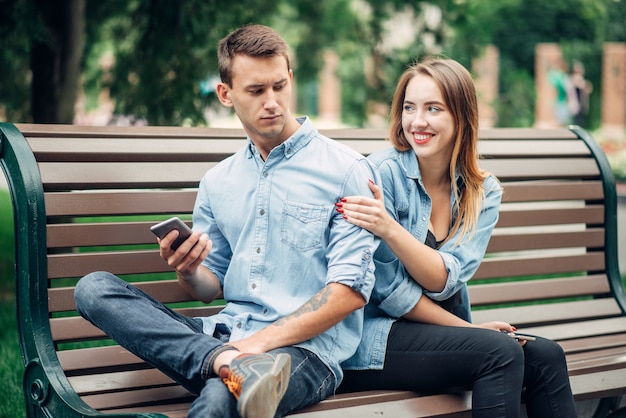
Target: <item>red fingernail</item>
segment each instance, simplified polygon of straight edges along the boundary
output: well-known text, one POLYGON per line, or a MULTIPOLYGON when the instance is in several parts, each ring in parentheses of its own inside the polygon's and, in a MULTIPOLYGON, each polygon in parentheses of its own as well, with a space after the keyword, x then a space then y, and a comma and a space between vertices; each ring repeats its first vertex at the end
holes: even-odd
POLYGON ((346 198, 342 198, 341 200, 340 198, 341 202, 345 202, 343 203, 347 202, 347 199, 346 198))
POLYGON ((344 219, 348 219, 348 217, 344 215, 343 218, 344 219))
POLYGON ((340 207, 342 207, 342 203, 341 202, 337 202, 336 204, 335 202, 335 206, 340 207))
POLYGON ((340 213, 343 213, 344 211, 344 209, 339 207, 337 209, 336 207, 336 211, 340 213))
POLYGON ((368 180, 371 184, 375 184, 373 180, 372 179, 368 179, 368 180))

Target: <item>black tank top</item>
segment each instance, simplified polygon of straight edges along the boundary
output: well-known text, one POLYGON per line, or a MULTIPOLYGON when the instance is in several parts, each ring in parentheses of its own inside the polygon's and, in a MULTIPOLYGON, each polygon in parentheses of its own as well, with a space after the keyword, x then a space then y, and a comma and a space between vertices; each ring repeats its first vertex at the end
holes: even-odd
POLYGON ((433 233, 429 230, 428 229, 427 234, 425 241, 425 245, 437 250, 441 245, 443 241, 444 240, 438 241, 436 241, 436 238, 433 233))

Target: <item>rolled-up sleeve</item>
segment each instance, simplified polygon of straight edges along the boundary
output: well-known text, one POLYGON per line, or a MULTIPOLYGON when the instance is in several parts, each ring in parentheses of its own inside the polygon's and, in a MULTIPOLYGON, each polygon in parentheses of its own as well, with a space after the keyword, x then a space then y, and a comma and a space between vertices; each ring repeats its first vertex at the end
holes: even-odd
MULTIPOLYGON (((374 276, 375 266, 373 256, 375 251, 379 244, 380 240, 368 231, 346 221, 341 213, 334 212, 330 232, 329 245, 327 249, 328 267, 327 283, 332 282, 340 283, 350 287, 361 294, 366 302, 369 302, 375 281, 374 276)), ((380 180, 378 172, 368 160, 363 159, 356 162, 346 179, 343 189, 343 196, 354 195, 372 196, 368 183, 369 178, 380 185, 380 180)))
POLYGON ((475 232, 470 236, 464 237, 463 242, 457 244, 458 233, 444 244, 439 250, 447 271, 448 276, 445 287, 441 292, 431 292, 424 289, 424 294, 435 300, 445 300, 452 296, 471 279, 483 260, 489 240, 497 222, 502 195, 501 187, 494 177, 489 176, 484 181, 485 197, 475 232))

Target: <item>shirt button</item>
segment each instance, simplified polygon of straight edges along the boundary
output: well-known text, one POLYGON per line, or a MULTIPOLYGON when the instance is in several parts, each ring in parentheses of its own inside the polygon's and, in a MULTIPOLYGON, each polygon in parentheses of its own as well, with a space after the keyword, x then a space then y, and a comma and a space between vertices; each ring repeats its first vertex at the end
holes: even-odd
POLYGON ((258 248, 257 246, 256 251, 257 254, 261 252, 261 248, 259 246, 258 248))
POLYGON ((264 309, 263 310, 263 315, 267 315, 268 313, 268 309, 266 308, 264 309))
POLYGON ((264 209, 260 209, 259 213, 260 215, 264 215, 265 213, 264 209))
POLYGON ((288 149, 287 152, 288 155, 290 155, 292 151, 290 150, 292 149, 288 149))
POLYGON ((240 329, 242 326, 242 325, 239 321, 236 325, 236 327, 240 329))
POLYGON ((263 172, 263 175, 266 179, 268 176, 268 172, 266 171, 267 172, 263 172))
POLYGON ((424 217, 426 216, 422 217, 422 221, 426 221, 426 217, 424 217))
POLYGON ((256 289, 257 286, 254 282, 251 286, 252 289, 256 289))

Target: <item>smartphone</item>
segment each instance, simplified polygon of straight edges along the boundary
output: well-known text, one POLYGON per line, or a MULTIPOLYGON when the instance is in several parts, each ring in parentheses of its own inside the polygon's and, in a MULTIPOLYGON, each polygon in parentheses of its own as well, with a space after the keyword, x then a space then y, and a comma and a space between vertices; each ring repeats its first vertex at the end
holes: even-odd
POLYGON ((537 338, 529 335, 522 334, 518 334, 513 332, 507 332, 503 331, 513 338, 517 340, 535 341, 536 339, 537 338))
POLYGON ((174 229, 178 230, 179 234, 175 241, 170 245, 171 249, 175 250, 192 234, 192 230, 182 221, 177 217, 173 217, 162 222, 152 226, 150 229, 156 236, 162 239, 171 231, 174 229))

